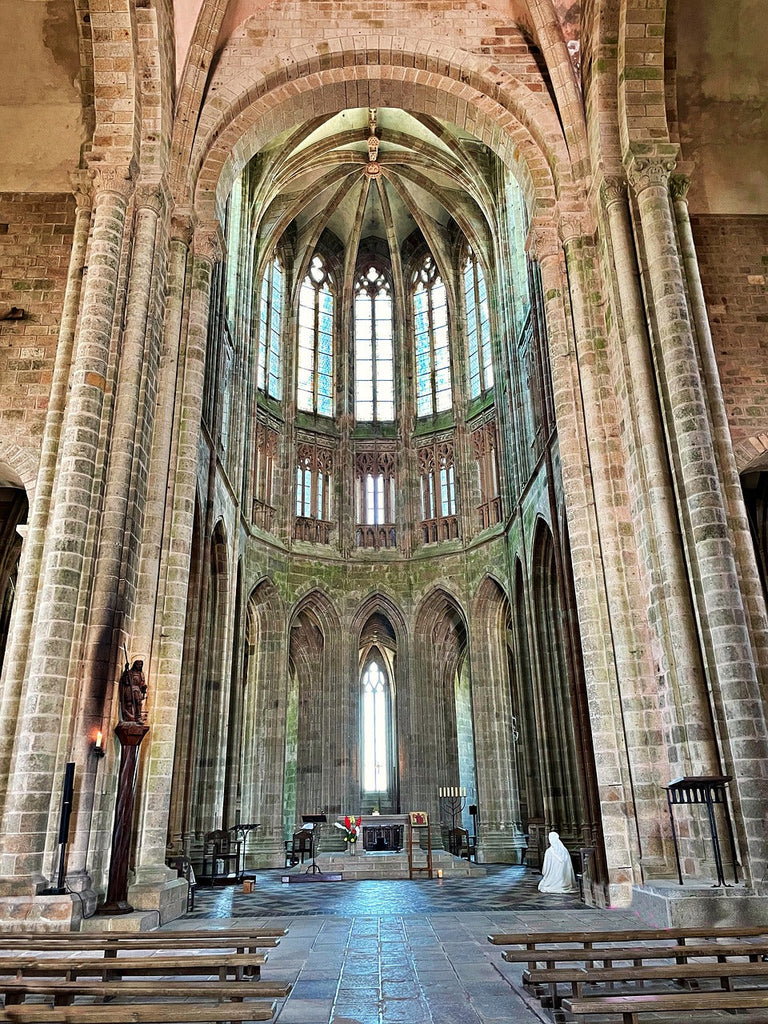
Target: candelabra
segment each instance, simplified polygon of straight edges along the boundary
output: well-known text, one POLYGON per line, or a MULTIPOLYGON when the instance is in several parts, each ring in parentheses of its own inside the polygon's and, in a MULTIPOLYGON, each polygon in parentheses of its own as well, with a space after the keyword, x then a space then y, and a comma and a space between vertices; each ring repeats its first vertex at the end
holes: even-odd
POLYGON ((457 818, 460 824, 467 797, 465 787, 441 787, 439 790, 440 812, 441 823, 447 825, 452 829, 457 828, 457 818))

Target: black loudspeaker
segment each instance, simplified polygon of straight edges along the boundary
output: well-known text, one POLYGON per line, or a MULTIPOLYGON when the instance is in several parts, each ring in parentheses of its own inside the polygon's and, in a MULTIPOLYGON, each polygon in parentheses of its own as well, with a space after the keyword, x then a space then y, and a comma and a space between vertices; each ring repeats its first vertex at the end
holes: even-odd
POLYGON ((475 816, 477 813, 477 805, 469 805, 468 811, 470 815, 471 816, 475 816))
POLYGON ((69 762, 66 764, 63 788, 60 815, 58 839, 59 844, 66 844, 68 840, 69 827, 73 803, 75 762, 69 762))

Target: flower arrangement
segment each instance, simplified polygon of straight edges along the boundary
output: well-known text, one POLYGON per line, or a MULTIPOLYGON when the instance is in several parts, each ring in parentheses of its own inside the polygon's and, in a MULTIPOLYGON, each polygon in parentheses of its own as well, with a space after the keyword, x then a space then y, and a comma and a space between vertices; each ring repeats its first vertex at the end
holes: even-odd
POLYGON ((361 818, 347 815, 344 819, 343 823, 338 821, 334 823, 337 828, 341 829, 344 833, 344 841, 348 843, 356 843, 358 836, 361 822, 361 818))

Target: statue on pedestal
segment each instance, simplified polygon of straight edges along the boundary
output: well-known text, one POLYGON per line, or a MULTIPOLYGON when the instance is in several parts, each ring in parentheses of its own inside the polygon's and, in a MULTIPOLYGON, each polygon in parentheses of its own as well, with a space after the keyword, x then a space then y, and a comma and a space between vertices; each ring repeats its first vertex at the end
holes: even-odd
POLYGON ((144 673, 142 660, 135 660, 130 668, 126 657, 126 665, 120 680, 120 697, 121 717, 123 721, 144 724, 146 717, 143 707, 147 692, 147 686, 144 673))

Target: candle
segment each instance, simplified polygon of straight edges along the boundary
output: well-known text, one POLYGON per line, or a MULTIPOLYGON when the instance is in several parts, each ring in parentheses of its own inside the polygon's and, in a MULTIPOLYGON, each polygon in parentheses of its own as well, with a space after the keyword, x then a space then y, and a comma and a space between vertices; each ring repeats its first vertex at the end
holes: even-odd
POLYGON ((96 749, 102 749, 103 735, 101 730, 98 730, 96 736, 95 745, 96 749))

